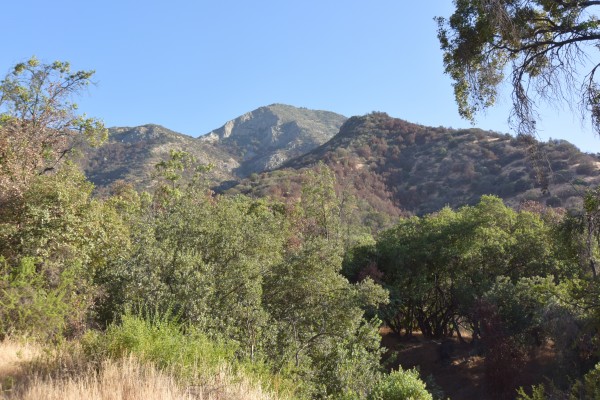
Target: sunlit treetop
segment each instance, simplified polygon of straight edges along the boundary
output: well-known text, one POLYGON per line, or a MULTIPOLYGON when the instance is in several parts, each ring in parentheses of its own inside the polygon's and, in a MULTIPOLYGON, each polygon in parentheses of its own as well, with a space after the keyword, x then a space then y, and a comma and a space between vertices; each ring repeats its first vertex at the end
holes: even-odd
POLYGON ((91 145, 98 145, 107 138, 108 132, 101 121, 87 116, 79 112, 74 98, 89 86, 94 71, 71 71, 70 63, 59 61, 46 64, 33 57, 26 61, 18 64, 0 81, 0 189, 13 192, 20 190, 19 186, 32 176, 53 170, 79 143, 84 142, 91 145))

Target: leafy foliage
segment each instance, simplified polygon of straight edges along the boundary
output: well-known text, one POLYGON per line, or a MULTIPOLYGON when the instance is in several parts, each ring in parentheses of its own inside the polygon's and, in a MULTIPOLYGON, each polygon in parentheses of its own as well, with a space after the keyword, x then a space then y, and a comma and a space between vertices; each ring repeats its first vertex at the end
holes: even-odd
POLYGON ((498 89, 507 70, 511 73, 511 82, 513 90, 513 115, 518 133, 533 135, 536 131, 536 116, 535 101, 539 97, 557 105, 574 94, 581 96, 581 104, 589 111, 595 130, 600 128, 598 116, 599 99, 595 73, 598 65, 593 65, 583 81, 579 81, 580 68, 588 68, 586 55, 594 50, 600 38, 600 22, 593 12, 598 3, 594 1, 554 1, 456 0, 454 14, 447 19, 438 18, 438 36, 444 55, 445 72, 454 79, 454 91, 460 114, 464 117, 472 120, 477 112, 486 109, 495 103, 498 89))
POLYGON ((6 319, 3 334, 7 334, 7 328, 53 337, 59 336, 66 330, 75 333, 83 329, 96 301, 102 293, 92 280, 96 272, 105 269, 111 261, 120 258, 127 251, 129 240, 128 229, 111 205, 91 198, 92 187, 81 173, 67 166, 54 175, 36 177, 30 182, 30 186, 23 194, 20 204, 11 211, 0 226, 0 253, 4 260, 0 279, 3 283, 3 302, 6 312, 14 316, 6 319), (52 321, 41 322, 52 315, 52 321))
POLYGON ((107 131, 99 120, 77 114, 77 104, 72 102, 72 97, 80 92, 88 86, 94 71, 80 71, 72 72, 69 62, 57 61, 51 64, 44 64, 33 57, 26 62, 17 64, 13 69, 0 83, 0 182, 0 200, 4 206, 11 199, 7 194, 18 195, 31 177, 54 169, 72 150, 77 142, 85 141, 96 146, 106 139, 107 131))
POLYGON ((212 340, 207 337, 199 331, 190 327, 184 333, 183 328, 175 319, 166 315, 154 314, 145 319, 127 312, 121 318, 118 324, 110 325, 104 334, 98 335, 91 334, 84 338, 84 350, 93 357, 101 359, 106 356, 117 359, 130 355, 134 355, 145 361, 149 361, 162 368, 174 368, 179 376, 198 370, 215 373, 221 365, 233 359, 234 348, 229 345, 212 340))
POLYGON ((570 399, 574 400, 577 399, 587 398, 594 399, 600 397, 600 364, 597 364, 594 368, 587 373, 585 375, 581 381, 577 381, 573 387, 572 387, 570 399))
POLYGON ((106 323, 131 307, 156 310, 160 313, 172 312, 183 321, 215 339, 224 339, 235 345, 237 357, 259 364, 266 360, 276 368, 306 382, 303 390, 312 396, 332 395, 348 390, 365 393, 378 375, 379 345, 378 322, 363 319, 363 307, 375 307, 386 300, 386 292, 371 282, 353 286, 340 274, 343 246, 339 220, 341 207, 333 189, 334 177, 326 168, 310 177, 299 202, 286 205, 273 201, 255 200, 242 196, 216 196, 197 179, 186 183, 178 177, 196 166, 178 162, 184 157, 174 152, 174 158, 163 166, 182 166, 168 169, 167 181, 157 188, 153 197, 122 196, 115 199, 115 207, 127 209, 130 220, 132 249, 95 280, 107 287, 103 315, 106 323))
POLYGON ((59 337, 65 331, 67 323, 81 313, 80 300, 72 294, 76 286, 76 281, 72 270, 64 270, 57 279, 57 283, 50 288, 42 274, 36 272, 36 264, 34 258, 23 258, 16 267, 9 266, 3 259, 0 278, 1 295, 0 300, 0 336, 4 337, 11 334, 28 333, 43 339, 59 337))
MULTIPOLYGON (((420 182, 430 166, 453 171, 453 188, 510 165, 503 178, 511 182, 508 190, 530 190, 532 172, 524 167, 518 139, 476 131, 430 130, 376 113, 363 118, 351 118, 334 140, 297 163, 311 165, 265 198, 216 194, 209 188, 208 169, 194 154, 166 146, 171 158, 158 163, 151 192, 139 192, 131 185, 120 181, 98 197, 92 197, 93 187, 71 163, 58 162, 51 171, 29 169, 16 195, 3 191, 11 206, 0 209, 0 335, 29 335, 45 340, 79 336, 91 356, 117 358, 130 353, 190 380, 200 379, 193 368, 216 371, 224 361, 247 374, 289 388, 285 393, 302 398, 433 398, 416 371, 381 372, 380 317, 396 332, 408 335, 419 329, 426 338, 442 338, 468 329, 484 357, 488 386, 500 394, 513 394, 520 368, 532 353, 550 338, 557 346, 557 368, 553 379, 565 394, 574 380, 573 394, 594 394, 598 360, 599 294, 596 261, 599 253, 598 190, 588 190, 579 214, 566 215, 535 202, 522 202, 518 211, 508 207, 497 197, 483 196, 477 204, 454 210, 447 206, 433 214, 402 219, 375 238, 361 224, 368 220, 373 230, 391 223, 375 211, 387 208, 401 215, 394 202, 399 195, 405 204, 417 203, 421 192, 437 196, 436 182, 420 182), (321 153, 326 162, 312 165, 309 161, 321 153), (462 151, 486 160, 478 165, 462 151), (392 193, 385 188, 396 179, 400 182, 392 193), (427 166, 423 154, 436 161, 427 166), (361 194, 372 194, 361 204, 361 194)), ((578 175, 569 162, 581 156, 566 143, 554 141, 547 144, 555 167, 571 177, 578 175)), ((286 169, 251 177, 249 186, 268 190, 265 179, 283 184, 293 173, 286 169)), ((547 199, 551 204, 576 195, 568 191, 547 199)), ((48 143, 50 155, 62 147, 61 141, 48 143)), ((11 182, 13 171, 1 170, 0 179, 11 182)), ((34 61, 18 70, 37 70, 34 61)), ((55 68, 66 73, 66 65, 56 64, 55 68)))
POLYGON ((445 337, 457 329, 457 319, 468 319, 473 325, 474 332, 478 332, 477 319, 471 313, 476 301, 492 288, 496 277, 506 276, 512 279, 529 276, 557 274, 562 265, 560 257, 552 251, 552 231, 541 216, 524 211, 518 213, 505 206, 498 198, 484 197, 477 206, 465 207, 456 212, 446 208, 435 214, 403 220, 394 228, 382 233, 376 247, 377 267, 383 274, 382 280, 390 289, 393 298, 386 319, 387 323, 398 332, 402 329, 409 335, 416 327, 428 337, 445 337))
POLYGON ((426 385, 420 378, 417 370, 404 370, 400 369, 390 373, 380 382, 376 386, 368 397, 369 400, 384 400, 403 399, 426 400, 433 400, 432 396, 426 389, 426 385))

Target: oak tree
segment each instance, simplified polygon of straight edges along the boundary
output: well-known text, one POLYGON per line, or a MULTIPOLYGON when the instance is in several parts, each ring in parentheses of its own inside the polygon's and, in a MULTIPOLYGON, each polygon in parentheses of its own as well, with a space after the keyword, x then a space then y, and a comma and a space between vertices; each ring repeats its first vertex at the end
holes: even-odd
POLYGON ((505 74, 509 74, 512 87, 512 99, 513 107, 510 120, 518 134, 534 135, 536 131, 537 102, 541 100, 554 104, 572 104, 575 97, 584 116, 590 116, 595 131, 600 132, 600 86, 597 81, 597 71, 600 64, 594 59, 600 42, 600 20, 593 14, 600 1, 568 0, 454 0, 455 12, 447 19, 438 16, 438 36, 444 55, 445 72, 453 79, 455 96, 461 116, 473 120, 476 113, 490 107, 495 103, 498 90, 505 78, 505 74))

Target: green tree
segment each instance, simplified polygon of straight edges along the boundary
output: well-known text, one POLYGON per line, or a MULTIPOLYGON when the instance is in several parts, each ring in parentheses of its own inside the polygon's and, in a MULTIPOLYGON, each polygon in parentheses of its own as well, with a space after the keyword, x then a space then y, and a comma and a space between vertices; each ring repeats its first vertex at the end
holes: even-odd
POLYGON ((114 293, 125 293, 122 305, 142 305, 165 312, 170 309, 186 321, 214 334, 224 335, 240 344, 240 352, 251 357, 262 347, 262 331, 267 325, 267 318, 262 305, 262 281, 273 265, 281 260, 283 240, 286 236, 281 235, 283 223, 275 207, 267 203, 252 200, 241 196, 229 198, 215 197, 205 193, 187 193, 169 203, 167 207, 157 210, 150 204, 143 210, 139 221, 134 228, 134 247, 131 258, 124 260, 123 266, 116 266, 118 275, 123 287, 114 293))
POLYGON ((336 179, 334 173, 324 164, 320 163, 315 170, 308 171, 305 175, 305 181, 302 187, 302 193, 301 197, 302 209, 305 219, 305 229, 307 234, 314 236, 319 236, 331 242, 336 242, 341 240, 341 213, 342 205, 338 198, 335 188, 336 179))
POLYGON ((364 317, 366 307, 375 307, 387 301, 387 293, 370 279, 354 285, 341 275, 343 244, 340 235, 340 201, 335 192, 335 178, 327 168, 310 174, 303 187, 301 200, 288 211, 291 224, 285 256, 281 263, 274 265, 271 273, 266 277, 264 289, 264 303, 276 329, 275 342, 271 349, 271 357, 279 368, 287 369, 309 383, 309 394, 313 397, 325 397, 350 392, 364 395, 378 374, 380 353, 377 321, 367 321, 364 317))
POLYGON ((582 380, 578 381, 573 385, 569 399, 571 400, 586 399, 596 399, 600 398, 600 362, 595 367, 585 374, 582 380))
POLYGON ((444 56, 445 71, 454 81, 454 91, 460 114, 467 119, 473 120, 476 113, 489 107, 495 103, 499 87, 504 80, 506 71, 510 73, 513 107, 511 119, 518 133, 531 135, 536 132, 536 101, 542 100, 557 104, 579 97, 581 106, 588 111, 596 131, 600 131, 600 87, 597 82, 596 73, 599 64, 589 64, 589 54, 596 51, 600 38, 600 20, 593 14, 599 3, 595 1, 570 0, 564 1, 542 0, 454 0, 455 11, 448 19, 438 18, 438 36, 444 56), (581 80, 580 75, 587 67, 587 75, 581 80))
POLYGON ((37 272, 41 259, 30 257, 24 257, 19 260, 17 265, 12 265, 0 257, 0 338, 13 334, 26 334, 44 340, 58 338, 67 328, 70 322, 76 322, 90 304, 82 304, 74 293, 80 286, 75 275, 77 271, 73 268, 66 268, 59 272, 52 283, 48 282, 43 271, 37 272))
POLYGON ((2 332, 14 330, 55 337, 66 331, 73 333, 81 331, 92 317, 96 301, 102 297, 102 289, 94 281, 95 275, 126 254, 129 246, 129 229, 111 204, 91 198, 93 187, 74 166, 63 166, 56 174, 35 176, 21 197, 22 204, 14 211, 10 223, 0 223, 0 256, 3 260, 0 270, 0 308, 4 310, 2 332))
POLYGON ((457 331, 457 320, 469 321, 477 336, 478 322, 472 311, 477 302, 492 287, 497 276, 507 276, 514 280, 524 277, 540 275, 558 274, 564 266, 559 255, 553 251, 552 229, 540 216, 526 211, 517 212, 505 206, 500 199, 485 195, 476 206, 463 207, 457 211, 446 208, 437 213, 403 220, 395 227, 382 233, 376 245, 377 266, 383 275, 382 280, 391 293, 391 302, 384 312, 385 321, 396 331, 404 330, 408 335, 417 327, 428 337, 441 337, 457 331))
POLYGON ((71 71, 70 63, 58 61, 46 65, 33 57, 27 61, 16 65, 13 69, 0 83, 0 202, 6 202, 11 196, 18 195, 32 176, 53 170, 75 148, 84 142, 95 145, 106 139, 108 132, 100 121, 78 113, 78 105, 71 100, 90 84, 94 71, 71 71))

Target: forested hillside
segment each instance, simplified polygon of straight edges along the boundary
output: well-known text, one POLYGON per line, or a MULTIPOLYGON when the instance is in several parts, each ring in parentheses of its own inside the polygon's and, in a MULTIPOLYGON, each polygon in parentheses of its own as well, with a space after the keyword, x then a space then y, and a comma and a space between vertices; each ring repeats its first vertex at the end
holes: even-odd
POLYGON ((464 130, 418 125, 380 113, 351 118, 342 125, 344 118, 336 114, 281 105, 271 105, 257 110, 228 123, 221 129, 196 139, 153 125, 134 128, 111 128, 108 142, 97 149, 84 148, 81 164, 89 179, 100 187, 106 188, 119 179, 132 183, 139 189, 148 188, 152 181, 156 163, 169 156, 171 150, 189 152, 200 163, 212 166, 205 176, 212 189, 256 196, 298 197, 302 170, 323 162, 336 173, 341 190, 352 196, 362 214, 361 218, 376 230, 402 214, 421 214, 435 211, 447 205, 454 207, 476 203, 482 195, 493 194, 515 207, 523 201, 535 201, 554 207, 581 209, 581 194, 600 181, 600 165, 597 156, 583 153, 565 140, 553 140, 543 143, 526 136, 518 137, 473 128, 464 130))
POLYGON ((542 143, 527 137, 519 138, 478 129, 458 130, 441 127, 436 128, 413 124, 380 112, 360 117, 352 117, 342 127, 339 134, 327 143, 304 156, 291 161, 283 166, 296 169, 310 166, 322 161, 333 169, 341 180, 349 180, 362 198, 372 197, 371 204, 390 199, 397 208, 417 214, 433 212, 447 205, 454 207, 478 202, 482 195, 493 194, 503 198, 509 205, 516 206, 523 200, 534 200, 553 207, 581 208, 581 194, 587 187, 597 185, 600 180, 600 164, 597 157, 583 153, 566 141, 558 140, 542 143))
POLYGON ((112 184, 120 180, 124 180, 138 188, 149 188, 154 180, 155 170, 155 165, 170 156, 170 151, 180 151, 184 150, 196 158, 198 162, 215 167, 207 174, 207 179, 214 184, 229 180, 234 179, 233 170, 239 166, 238 162, 225 152, 209 144, 200 145, 196 139, 167 129, 156 124, 130 128, 112 128, 108 130, 109 135, 107 142, 98 147, 85 146, 81 150, 82 154, 78 161, 89 180, 99 187, 107 188, 112 184))

